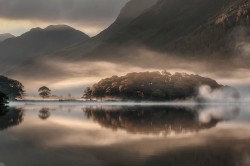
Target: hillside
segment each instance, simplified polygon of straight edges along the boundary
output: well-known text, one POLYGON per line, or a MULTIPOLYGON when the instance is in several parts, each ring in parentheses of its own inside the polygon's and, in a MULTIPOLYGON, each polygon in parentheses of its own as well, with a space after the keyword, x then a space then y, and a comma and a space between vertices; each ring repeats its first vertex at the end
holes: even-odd
MULTIPOLYGON (((143 13, 148 10, 155 4, 156 4, 158 0, 131 0, 122 8, 120 13, 115 21, 106 29, 101 32, 95 36, 86 41, 81 42, 75 44, 70 47, 67 47, 57 52, 58 57, 62 57, 63 56, 67 59, 68 59, 72 58, 71 54, 75 54, 73 58, 81 59, 89 54, 94 54, 96 51, 99 52, 99 47, 108 43, 111 36, 119 36, 119 35, 123 29, 126 29, 126 26, 143 13)), ((54 54, 51 55, 55 56, 54 54)))
POLYGON ((125 57, 132 52, 139 48, 144 48, 162 53, 174 54, 180 57, 195 57, 199 59, 205 59, 208 57, 213 56, 218 59, 222 59, 234 55, 241 50, 237 47, 239 42, 238 38, 243 28, 246 32, 241 36, 244 36, 244 42, 249 37, 249 10, 250 12, 249 0, 188 0, 184 2, 181 0, 165 0, 151 1, 145 6, 142 0, 130 0, 121 11, 121 13, 112 25, 95 37, 90 40, 66 49, 58 53, 58 55, 70 58, 73 53, 75 58, 86 59, 113 60, 121 56, 125 57), (137 12, 133 11, 138 8, 137 12))
POLYGON ((18 66, 23 63, 26 64, 30 59, 35 58, 42 58, 47 54, 63 48, 78 42, 86 40, 90 38, 85 34, 68 26, 64 25, 51 25, 44 29, 38 28, 34 28, 20 36, 15 38, 10 39, 0 43, 0 53, 1 69, 8 69, 12 65, 18 66))

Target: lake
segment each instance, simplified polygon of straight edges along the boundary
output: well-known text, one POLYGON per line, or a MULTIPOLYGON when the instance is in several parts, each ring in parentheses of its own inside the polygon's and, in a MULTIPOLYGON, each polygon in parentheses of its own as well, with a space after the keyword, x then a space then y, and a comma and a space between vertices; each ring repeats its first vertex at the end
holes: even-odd
POLYGON ((7 108, 1 108, 0 119, 0 166, 53 166, 57 165, 62 166, 77 165, 96 166, 163 166, 167 165, 174 166, 245 166, 250 165, 250 109, 247 104, 209 104, 197 105, 193 104, 181 105, 147 104, 108 104, 98 105, 95 103, 91 104, 73 103, 64 104, 56 103, 19 103, 12 104, 7 108))

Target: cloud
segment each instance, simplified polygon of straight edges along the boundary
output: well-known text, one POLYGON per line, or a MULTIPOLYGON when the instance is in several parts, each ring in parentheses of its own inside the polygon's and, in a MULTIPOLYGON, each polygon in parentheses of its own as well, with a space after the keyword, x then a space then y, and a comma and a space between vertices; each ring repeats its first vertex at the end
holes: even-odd
POLYGON ((22 0, 0 0, 0 18, 7 20, 26 20, 39 22, 54 23, 52 22, 73 23, 79 26, 84 26, 88 27, 92 26, 96 28, 103 29, 113 22, 118 15, 121 8, 125 5, 128 0, 75 0, 22 0))

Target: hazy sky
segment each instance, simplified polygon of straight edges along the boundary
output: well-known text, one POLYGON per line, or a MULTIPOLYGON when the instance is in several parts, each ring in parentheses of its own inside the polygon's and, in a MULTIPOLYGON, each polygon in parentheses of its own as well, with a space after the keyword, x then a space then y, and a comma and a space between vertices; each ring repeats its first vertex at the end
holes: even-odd
POLYGON ((45 27, 51 24, 67 24, 83 31, 89 35, 92 36, 98 33, 104 29, 112 23, 118 15, 121 8, 130 0, 0 0, 0 33, 11 33, 15 35, 19 35, 25 32, 34 27, 45 27))

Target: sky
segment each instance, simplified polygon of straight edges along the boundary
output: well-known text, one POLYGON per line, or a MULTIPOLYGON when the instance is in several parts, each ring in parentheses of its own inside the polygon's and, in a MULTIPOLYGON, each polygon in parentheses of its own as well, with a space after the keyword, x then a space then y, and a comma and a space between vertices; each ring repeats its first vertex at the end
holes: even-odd
POLYGON ((121 9, 129 0, 0 0, 0 34, 5 33, 10 33, 17 36, 27 31, 32 28, 37 27, 41 27, 43 28, 53 24, 67 24, 73 27, 82 31, 91 36, 95 35, 107 27, 115 20, 119 13, 121 9))

